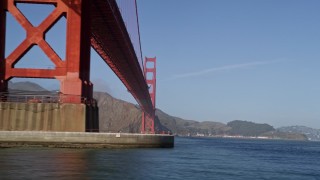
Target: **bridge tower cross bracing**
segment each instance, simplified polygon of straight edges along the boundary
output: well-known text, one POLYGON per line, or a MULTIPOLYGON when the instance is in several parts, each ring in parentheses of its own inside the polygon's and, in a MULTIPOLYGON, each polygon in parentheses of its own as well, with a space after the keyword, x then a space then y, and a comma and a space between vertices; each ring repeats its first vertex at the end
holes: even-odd
POLYGON ((90 37, 90 14, 89 1, 83 0, 1 0, 0 5, 0 18, 1 22, 0 27, 0 91, 6 91, 8 87, 8 82, 12 77, 29 78, 41 78, 58 79, 60 82, 60 93, 69 96, 63 102, 77 103, 81 103, 81 98, 92 99, 93 84, 90 81, 90 48, 91 44, 90 37), (7 57, 5 57, 5 45, 6 15, 8 11, 25 30, 27 35, 23 42, 7 57), (67 26, 66 35, 66 59, 62 60, 47 42, 45 39, 45 35, 55 24, 61 17, 65 17, 67 26), (56 68, 52 69, 15 68, 14 65, 35 45, 39 46, 54 64, 56 68), (33 26, 30 22, 16 6, 17 3, 40 4, 51 4, 55 6, 54 11, 38 26, 33 26))
POLYGON ((145 77, 149 90, 149 92, 151 99, 153 107, 153 109, 151 113, 150 114, 146 113, 143 110, 142 114, 142 118, 141 133, 148 133, 153 134, 155 133, 154 122, 155 118, 155 114, 156 94, 156 57, 152 58, 147 58, 146 56, 144 64, 144 73, 145 77))

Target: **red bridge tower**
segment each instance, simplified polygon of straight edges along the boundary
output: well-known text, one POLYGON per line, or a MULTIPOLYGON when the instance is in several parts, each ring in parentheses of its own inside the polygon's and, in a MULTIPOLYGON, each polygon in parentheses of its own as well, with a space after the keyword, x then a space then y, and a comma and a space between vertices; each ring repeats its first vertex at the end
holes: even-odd
POLYGON ((156 100, 155 102, 156 92, 156 57, 152 58, 147 58, 146 56, 144 64, 144 73, 149 90, 149 92, 152 102, 153 106, 153 110, 151 114, 148 114, 143 111, 142 114, 142 121, 141 132, 144 133, 149 133, 154 134, 155 132, 154 126, 155 112, 155 106, 156 100))

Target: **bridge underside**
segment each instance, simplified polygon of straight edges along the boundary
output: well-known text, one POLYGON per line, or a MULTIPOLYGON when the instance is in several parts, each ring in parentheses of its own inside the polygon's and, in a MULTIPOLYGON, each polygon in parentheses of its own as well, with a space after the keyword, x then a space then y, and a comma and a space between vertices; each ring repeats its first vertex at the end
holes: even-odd
POLYGON ((145 110, 149 113, 153 111, 153 107, 146 82, 135 52, 123 21, 119 10, 115 1, 113 0, 105 1, 107 0, 92 0, 91 7, 91 45, 96 51, 117 75, 141 106, 145 110))

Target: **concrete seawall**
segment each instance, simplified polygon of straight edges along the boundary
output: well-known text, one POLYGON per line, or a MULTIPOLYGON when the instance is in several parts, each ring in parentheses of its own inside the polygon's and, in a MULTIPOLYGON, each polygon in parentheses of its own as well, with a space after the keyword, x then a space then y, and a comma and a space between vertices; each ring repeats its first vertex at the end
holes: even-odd
POLYGON ((83 104, 76 104, 44 103, 32 103, 10 102, 0 102, 0 131, 56 131, 79 132, 84 132, 89 129, 98 130, 98 107, 94 106, 90 106, 83 104))
POLYGON ((174 137, 169 135, 130 134, 122 133, 91 133, 99 131, 98 123, 98 108, 96 105, 57 103, 32 103, 10 102, 0 102, 0 147, 12 147, 33 146, 56 147, 85 148, 114 148, 143 147, 174 147, 174 137))
POLYGON ((174 136, 168 135, 137 134, 121 133, 96 133, 74 132, 50 132, 28 131, 0 131, 0 147, 10 147, 33 146, 56 147, 81 148, 152 148, 170 148, 174 147, 174 136))

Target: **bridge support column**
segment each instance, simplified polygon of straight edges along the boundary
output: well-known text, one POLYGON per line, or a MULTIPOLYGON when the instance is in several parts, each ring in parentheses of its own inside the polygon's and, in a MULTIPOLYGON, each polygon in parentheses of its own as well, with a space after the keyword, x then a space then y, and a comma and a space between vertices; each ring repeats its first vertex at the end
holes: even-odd
POLYGON ((1 0, 3 1, 0 2, 0 40, 0 92, 2 92, 7 91, 8 85, 7 80, 5 80, 5 44, 6 20, 6 13, 5 9, 6 5, 6 1, 1 0))
POLYGON ((54 0, 50 1, 46 0, 1 0, 0 5, 0 78, 0 91, 4 91, 7 90, 7 81, 14 77, 27 78, 55 78, 60 80, 61 84, 61 94, 71 97, 65 99, 65 102, 74 103, 81 103, 83 99, 92 99, 92 85, 90 81, 90 49, 91 45, 90 18, 90 1, 86 0, 54 0), (62 60, 46 41, 45 38, 46 33, 52 28, 59 19, 64 16, 66 19, 67 26, 66 53, 66 59, 62 60), (9 12, 21 26, 25 29, 27 36, 25 40, 7 57, 5 57, 5 42, 6 20, 6 12, 9 12), (34 46, 39 46, 43 51, 55 65, 55 69, 16 68, 13 66, 34 46), (52 4, 56 7, 52 13, 38 26, 33 26, 30 22, 19 10, 16 5, 17 3, 40 4, 52 4))
POLYGON ((156 91, 156 57, 152 58, 147 58, 146 56, 144 64, 144 75, 149 89, 149 93, 152 101, 153 107, 153 108, 152 112, 142 112, 142 119, 141 132, 144 133, 149 133, 154 134, 155 132, 154 123, 155 115, 156 91))
POLYGON ((67 13, 67 47, 66 56, 67 62, 66 75, 57 78, 61 81, 61 93, 70 97, 71 98, 66 99, 67 102, 72 102, 76 103, 81 102, 81 97, 84 97, 86 99, 91 99, 92 95, 93 87, 90 81, 90 49, 91 45, 90 36, 91 38, 90 29, 90 7, 90 2, 85 0, 70 0, 68 1, 64 0, 64 3, 68 4, 67 13))
MULTIPOLYGON (((0 118, 0 121, 12 122, 26 120, 26 123, 35 122, 48 123, 44 117, 50 113, 56 116, 52 115, 57 123, 59 128, 50 130, 69 131, 98 131, 98 113, 96 103, 92 100, 93 90, 93 86, 90 80, 90 57, 91 37, 90 6, 93 1, 87 0, 0 0, 0 92, 7 91, 9 80, 14 77, 25 78, 39 78, 56 79, 60 80, 60 99, 56 109, 69 106, 73 108, 63 108, 55 113, 49 107, 44 111, 34 112, 28 111, 29 107, 34 107, 28 103, 30 102, 16 103, 18 107, 26 104, 27 110, 13 109, 10 113, 15 114, 28 112, 30 116, 25 117, 21 115, 21 117, 9 116, 13 119, 7 118, 0 118), (5 50, 6 13, 10 13, 26 32, 26 38, 5 58, 5 50), (46 34, 62 17, 66 17, 66 50, 65 59, 61 59, 46 40, 46 34), (37 46, 45 53, 55 66, 53 69, 30 68, 16 68, 15 66, 22 58, 33 46, 37 46), (18 3, 37 4, 53 4, 55 8, 38 26, 34 26, 17 7, 18 3)), ((38 101, 35 105, 41 108, 52 105, 49 103, 42 106, 38 101)), ((39 128, 34 130, 49 130, 46 126, 44 129, 39 128)), ((13 131, 16 127, 7 127, 13 131)), ((0 115, 7 111, 1 110, 0 115)), ((53 120, 50 115, 49 121, 53 120)), ((9 31, 14 31, 14 29, 9 29, 9 31)), ((10 106, 13 103, 8 102, 10 106)), ((0 125, 0 131, 2 126, 0 125)))
POLYGON ((142 124, 141 133, 146 134, 144 133, 151 134, 155 134, 154 125, 155 113, 153 113, 150 115, 144 112, 142 112, 142 124))

